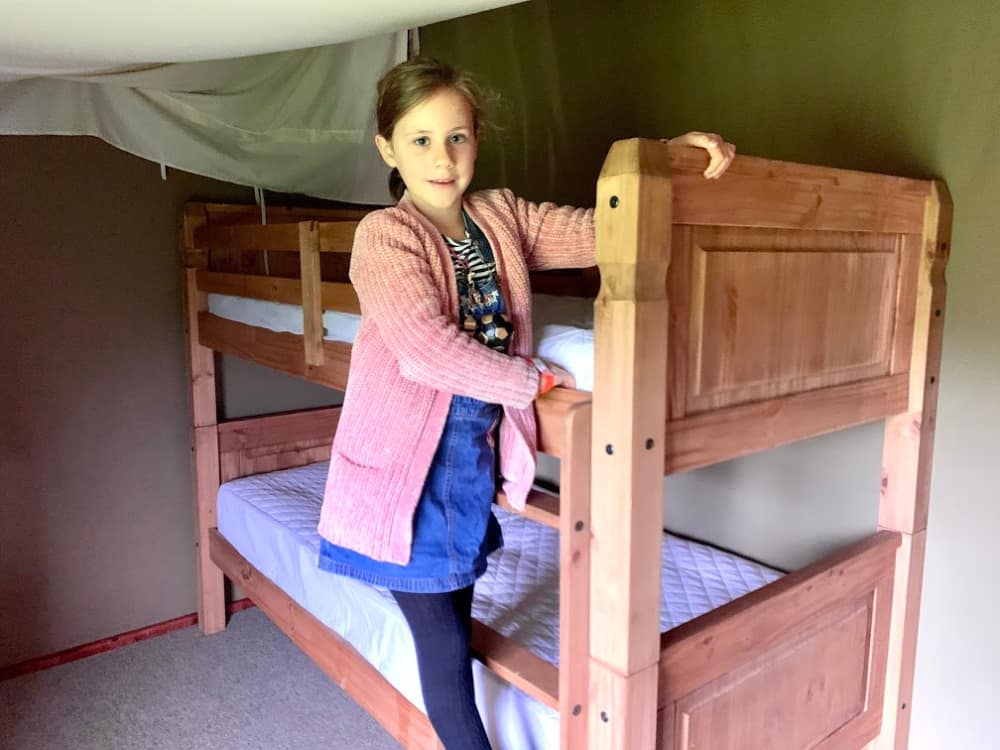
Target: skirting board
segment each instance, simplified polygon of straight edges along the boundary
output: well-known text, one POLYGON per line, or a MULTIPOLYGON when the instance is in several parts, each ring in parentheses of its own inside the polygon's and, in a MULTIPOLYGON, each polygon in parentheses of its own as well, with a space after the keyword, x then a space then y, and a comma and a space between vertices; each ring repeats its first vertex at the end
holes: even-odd
MULTIPOLYGON (((14 678, 99 654, 188 627, 197 624, 197 613, 191 613, 173 619, 143 627, 43 656, 0 668, 0 681, 14 678)), ((229 603, 226 610, 229 615, 256 606, 248 597, 229 603)))

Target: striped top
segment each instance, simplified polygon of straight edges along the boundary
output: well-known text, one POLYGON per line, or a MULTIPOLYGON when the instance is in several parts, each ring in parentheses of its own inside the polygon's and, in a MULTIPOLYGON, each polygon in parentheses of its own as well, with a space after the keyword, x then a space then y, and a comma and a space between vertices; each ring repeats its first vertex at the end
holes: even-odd
POLYGON ((465 232, 464 240, 456 240, 443 236, 455 267, 459 306, 458 313, 458 324, 461 329, 484 345, 494 350, 507 353, 514 333, 514 328, 507 315, 499 280, 496 263, 489 242, 481 230, 468 217, 464 209, 462 215, 465 232))

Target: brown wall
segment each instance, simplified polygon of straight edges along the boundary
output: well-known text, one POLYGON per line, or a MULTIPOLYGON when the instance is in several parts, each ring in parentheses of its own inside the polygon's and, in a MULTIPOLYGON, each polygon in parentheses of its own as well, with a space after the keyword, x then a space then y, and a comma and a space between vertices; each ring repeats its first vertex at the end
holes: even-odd
MULTIPOLYGON (((183 202, 190 198, 252 202, 251 190, 175 171, 163 182, 157 166, 88 137, 0 137, 0 297, 4 311, 0 334, 0 542, 0 666, 185 614, 195 609, 188 408, 180 279, 175 226, 183 202)), ((330 399, 330 393, 253 365, 226 361, 219 367, 228 386, 225 410, 229 416, 289 408, 330 399)))

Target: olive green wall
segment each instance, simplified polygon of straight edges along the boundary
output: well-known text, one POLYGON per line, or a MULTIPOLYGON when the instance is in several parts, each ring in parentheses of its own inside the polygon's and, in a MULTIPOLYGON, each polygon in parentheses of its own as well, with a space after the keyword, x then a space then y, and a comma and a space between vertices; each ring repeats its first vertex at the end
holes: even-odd
MULTIPOLYGON (((929 531, 911 740, 914 750, 993 748, 1000 744, 992 687, 1000 667, 996 582, 1000 569, 992 551, 1000 524, 1000 452, 996 435, 1000 416, 1000 254, 995 241, 1000 222, 1000 6, 993 0, 849 2, 772 0, 686 3, 535 0, 526 4, 427 28, 422 34, 424 50, 470 68, 503 94, 502 134, 483 146, 478 184, 506 184, 530 198, 592 204, 594 180, 610 141, 621 137, 673 135, 694 128, 724 133, 745 154, 946 180, 953 194, 955 217, 929 531)), ((778 564, 795 565, 874 527, 881 429, 871 425, 675 478, 667 483, 667 522, 676 528, 742 548, 778 564)))
MULTIPOLYGON (((504 95, 500 133, 482 151, 480 185, 508 185, 527 197, 588 204, 603 155, 612 139, 634 135, 667 135, 698 127, 723 132, 747 154, 947 179, 956 205, 939 415, 911 748, 918 750, 997 747, 992 686, 998 673, 995 532, 1000 526, 1000 453, 995 435, 1000 418, 1000 254, 996 246, 1000 200, 1000 11, 995 2, 906 2, 608 3, 533 0, 517 7, 425 29, 424 46, 476 70, 504 95)), ((0 493, 0 666, 193 611, 194 607, 191 503, 182 326, 173 221, 188 196, 250 200, 249 191, 173 172, 164 184, 155 166, 88 138, 0 138, 0 293, 6 312, 0 331, 0 493)), ((875 425, 670 479, 667 507, 671 525, 791 567, 873 527, 881 434, 875 425)), ((295 380, 233 361, 225 366, 227 416, 289 407, 321 397, 295 380)))

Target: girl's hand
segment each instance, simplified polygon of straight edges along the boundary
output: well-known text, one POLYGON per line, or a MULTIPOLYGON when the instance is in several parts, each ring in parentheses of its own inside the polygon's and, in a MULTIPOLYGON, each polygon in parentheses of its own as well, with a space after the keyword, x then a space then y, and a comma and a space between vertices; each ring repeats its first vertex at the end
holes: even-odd
POLYGON ((575 379, 572 374, 560 367, 551 363, 548 363, 548 367, 556 379, 555 387, 564 387, 572 389, 575 388, 575 379))
POLYGON ((725 141, 721 136, 713 133, 705 133, 698 131, 693 131, 677 137, 660 139, 662 142, 674 145, 684 145, 702 148, 708 152, 710 159, 709 164, 703 174, 708 179, 716 179, 724 174, 735 156, 736 150, 734 145, 725 141))
POLYGON ((538 390, 536 398, 544 395, 556 387, 575 388, 575 380, 569 372, 558 366, 544 362, 541 358, 536 356, 525 359, 538 370, 539 374, 538 390))

